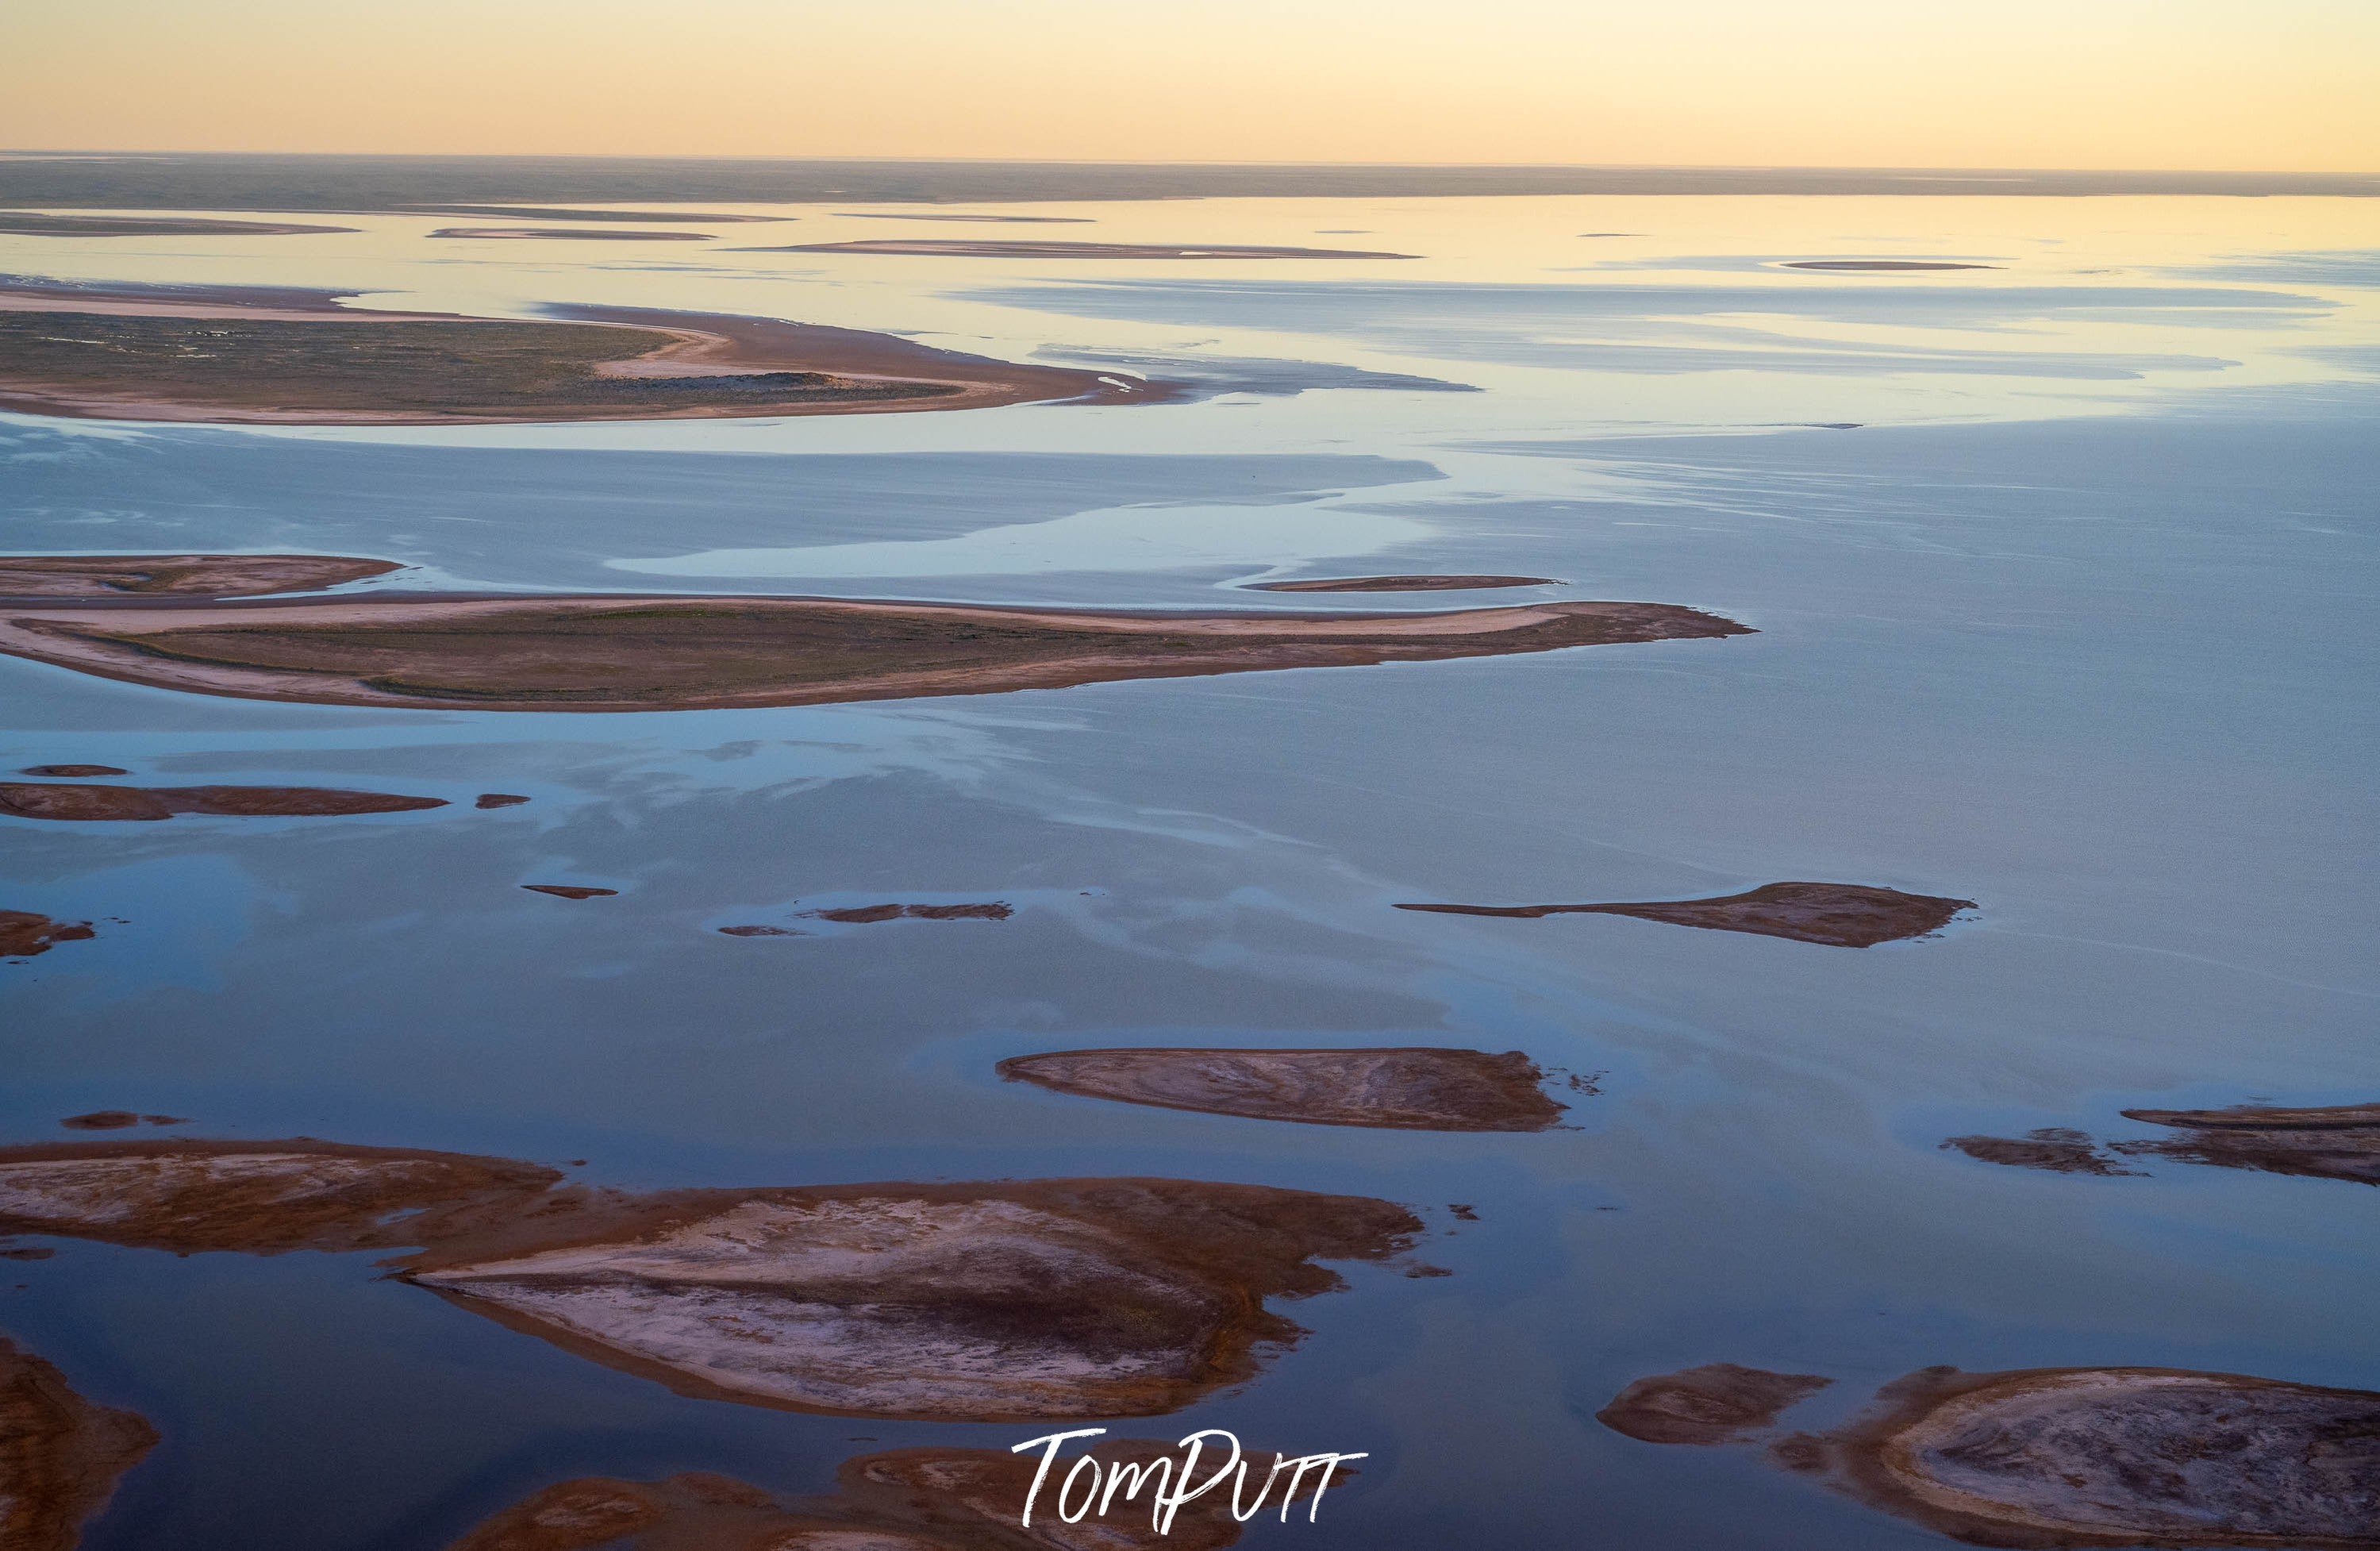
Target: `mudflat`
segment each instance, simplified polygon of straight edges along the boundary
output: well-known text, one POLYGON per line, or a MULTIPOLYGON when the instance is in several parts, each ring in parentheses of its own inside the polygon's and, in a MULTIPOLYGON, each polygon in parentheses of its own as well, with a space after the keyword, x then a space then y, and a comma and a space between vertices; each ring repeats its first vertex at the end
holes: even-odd
POLYGON ((90 287, 20 282, 0 287, 0 409, 67 417, 218 423, 480 423, 765 416, 956 409, 1061 399, 1104 403, 1154 401, 1166 388, 1067 367, 1026 366, 934 348, 884 335, 761 319, 629 309, 555 308, 546 319, 517 320, 342 308, 338 293, 285 288, 90 287))
POLYGON ((1557 1124, 1564 1107, 1541 1092, 1545 1075, 1524 1053, 1417 1047, 1335 1049, 1112 1048, 1059 1052, 1006 1058, 996 1066, 1001 1076, 1074 1094, 1188 1111, 1327 1125, 1430 1130, 1536 1131, 1557 1124))
POLYGON ((79 1543, 81 1526, 105 1505, 119 1477, 155 1446, 159 1435, 145 1420, 129 1411, 99 1407, 74 1391, 55 1367, 0 1337, 0 1544, 14 1551, 69 1551, 79 1543))
POLYGON ((1746 627, 1688 607, 1645 603, 1568 602, 1430 613, 1188 613, 1064 610, 861 600, 693 595, 434 596, 375 593, 346 598, 100 608, 54 605, 0 610, 0 652, 117 679, 203 693, 303 702, 521 711, 562 708, 611 711, 805 704, 1056 688, 1117 680, 1501 655, 1592 645, 1747 635, 1746 627))
POLYGON ((1929 935, 1950 922, 1960 911, 1977 908, 1972 900, 1909 894, 1869 885, 1792 882, 1769 885, 1736 895, 1705 899, 1553 905, 1496 906, 1405 902, 1395 907, 1405 910, 1524 919, 1567 914, 1611 914, 1701 928, 1773 936, 1828 946, 1859 947, 1929 935))
POLYGON ((1419 255, 1392 252, 1299 247, 1232 245, 1189 245, 1045 240, 989 240, 915 238, 884 238, 736 250, 740 250, 953 257, 1112 260, 1288 260, 1292 259, 1407 260, 1419 255))

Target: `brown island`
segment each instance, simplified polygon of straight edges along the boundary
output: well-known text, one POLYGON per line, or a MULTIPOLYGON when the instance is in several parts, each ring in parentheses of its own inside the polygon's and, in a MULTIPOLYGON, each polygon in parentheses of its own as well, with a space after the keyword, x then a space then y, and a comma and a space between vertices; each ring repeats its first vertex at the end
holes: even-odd
POLYGON ((0 1233, 55 1234, 182 1252, 418 1249, 396 1262, 405 1279, 511 1328, 688 1395, 796 1411, 953 1421, 1159 1415, 1248 1379, 1304 1333, 1267 1302, 1330 1292, 1346 1284, 1317 1261, 1392 1262, 1409 1252, 1423 1226, 1407 1209, 1385 1201, 1239 1184, 1135 1178, 681 1190, 638 1194, 560 1184, 556 1171, 511 1160, 298 1140, 251 1142, 156 1141, 57 1143, 0 1149, 0 1233))
POLYGON ((180 814, 228 816, 341 816, 423 810, 446 806, 446 800, 336 788, 222 786, 145 788, 85 783, 70 784, 0 782, 0 816, 66 822, 158 821, 180 814))
POLYGON ((2137 1176, 2143 1171, 2124 1166, 2122 1160, 2161 1159, 2283 1175, 2380 1185, 2380 1103, 2305 1108, 2241 1105, 2219 1110, 2127 1109, 2123 1117, 2178 1130, 2181 1135, 2121 1140, 2101 1144, 2085 1132, 2067 1128, 2041 1128, 2020 1139, 1976 1135, 1950 1138, 1940 1145, 1985 1162, 2050 1171, 2104 1176, 2137 1176))
POLYGON ((1387 592, 1496 589, 1542 585, 1560 585, 1552 578, 1478 574, 1475 575, 1410 575, 1312 579, 1244 584, 1245 590, 1293 593, 1319 592, 1387 592))
POLYGON ((57 599, 0 607, 0 652, 129 682, 211 694, 303 702, 462 709, 629 711, 800 704, 1014 691, 1131 679, 1477 657, 1618 643, 1752 634, 1735 622, 1677 605, 1578 601, 1428 613, 1190 613, 1073 610, 823 598, 626 594, 509 596, 371 593, 338 598, 200 602, 57 599))
POLYGON ((42 954, 58 943, 91 940, 96 935, 90 922, 61 922, 37 912, 0 909, 0 959, 23 959, 42 954))
POLYGON ((1196 1112, 1318 1124, 1390 1129, 1472 1131, 1539 1131, 1557 1124, 1565 1107, 1541 1092, 1546 1074, 1523 1052, 1491 1053, 1464 1049, 1421 1047, 1317 1049, 1121 1048, 1058 1052, 1006 1058, 996 1066, 1001 1076, 1074 1094, 1196 1112))
MULTIPOLYGON (((1029 1527, 1023 1513, 1041 1462, 1038 1449, 1017 1454, 1001 1448, 912 1447, 861 1455, 840 1466, 833 1493, 787 1500, 743 1482, 710 1473, 685 1473, 651 1483, 583 1477, 555 1484, 489 1519, 454 1544, 450 1551, 1220 1551, 1237 1543, 1242 1532, 1227 1504, 1229 1486, 1189 1500, 1161 1535, 1152 1525, 1151 1494, 1164 1487, 1181 1459, 1179 1447, 1147 1439, 1098 1439, 1084 1452, 1104 1469, 1125 1464, 1131 1472, 1104 1514, 1095 1508, 1078 1523, 1068 1523, 1052 1508, 1053 1493, 1082 1454, 1065 1455, 1036 1499, 1029 1527)), ((1290 1481, 1258 1496, 1269 1461, 1260 1454, 1242 1472, 1249 1486, 1240 1500, 1253 1518, 1260 1508, 1278 1508, 1290 1481)), ((1229 1458, 1208 1454, 1199 1462, 1200 1478, 1229 1458)), ((1295 1499, 1310 1496, 1318 1477, 1307 1476, 1295 1499)))
MULTIPOLYGON (((2240 1374, 2145 1367, 2071 1367, 1969 1374, 1945 1367, 1922 1370, 1884 1387, 1863 1417, 1827 1434, 1795 1434, 1770 1446, 1773 1460, 1925 1528, 1972 1545, 2005 1547, 2272 1547, 2301 1551, 2357 1551, 2380 1545, 2380 1393, 2303 1385, 2240 1374)), ((1690 1444, 1737 1442, 1772 1423, 1778 1412, 1829 1381, 1718 1364, 1633 1382, 1597 1416, 1609 1427, 1649 1442, 1690 1444)))
POLYGON ((892 336, 768 319, 629 309, 553 308, 540 320, 494 319, 345 308, 342 292, 209 287, 99 287, 0 282, 0 410, 68 417, 217 423, 408 424, 739 417, 947 409, 1057 400, 1108 404, 1162 401, 1172 387, 1059 366, 1020 364, 934 348, 892 336))
POLYGON ((1292 259, 1409 260, 1419 255, 1390 252, 1295 247, 1221 245, 1184 245, 1047 240, 989 240, 916 238, 885 238, 732 250, 751 252, 795 252, 953 257, 1112 260, 1278 260, 1292 259))
POLYGON ((1805 882, 1770 884, 1738 895, 1702 899, 1558 905, 1497 906, 1427 903, 1398 904, 1404 910, 1534 920, 1561 914, 1610 914, 1700 928, 1773 936, 1828 946, 1858 947, 1929 935, 1949 923, 1960 911, 1977 908, 1971 900, 1908 894, 1886 887, 1805 882))

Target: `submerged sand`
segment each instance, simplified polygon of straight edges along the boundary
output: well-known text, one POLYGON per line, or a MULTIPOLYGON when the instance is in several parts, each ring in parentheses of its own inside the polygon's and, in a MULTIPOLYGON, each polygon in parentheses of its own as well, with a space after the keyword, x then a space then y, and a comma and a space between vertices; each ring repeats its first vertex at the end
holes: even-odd
POLYGON ((1330 1125, 1431 1130, 1537 1131, 1557 1124, 1565 1108, 1541 1092, 1545 1075, 1524 1053, 1419 1047, 1320 1049, 1117 1048, 1066 1051, 1006 1058, 996 1066, 1001 1076, 1069 1093, 1188 1111, 1330 1125))
POLYGON ((545 319, 519 320, 344 308, 340 292, 251 287, 94 286, 0 282, 0 409, 67 417, 259 424, 503 423, 948 409, 1053 400, 1107 403, 1162 401, 1170 388, 1077 369, 1014 363, 933 348, 894 336, 764 319, 632 309, 552 308, 545 319))
POLYGON ((74 1391, 55 1367, 0 1337, 0 1545, 14 1551, 72 1551, 81 1539, 81 1527, 105 1506, 120 1476, 141 1459, 159 1439, 154 1428, 135 1413, 96 1406, 74 1391))
POLYGON ((1108 681, 1536 653, 1580 646, 1748 634, 1744 626, 1687 607, 1645 603, 1569 602, 1430 613, 1141 613, 834 599, 681 595, 464 597, 371 593, 333 600, 96 608, 27 605, 0 611, 0 652, 111 678, 196 692, 299 702, 493 710, 641 710, 806 704, 1057 688, 1108 681))
POLYGON ((1320 1260, 1389 1261, 1409 1251, 1422 1224, 1402 1206, 1366 1198, 1180 1179, 1127 1179, 693 1190, 638 1194, 556 1186, 555 1171, 508 1160, 298 1141, 253 1142, 173 1141, 70 1143, 0 1149, 0 1233, 46 1233, 187 1252, 420 1248, 401 1263, 407 1278, 504 1325, 690 1395, 838 1414, 994 1421, 1160 1414, 1249 1378, 1303 1331, 1267 1304, 1343 1288, 1320 1260))
POLYGON ((1738 895, 1703 899, 1560 905, 1491 906, 1404 902, 1395 908, 1416 911, 1524 919, 1567 914, 1612 914, 1694 927, 1773 936, 1828 946, 1860 947, 1929 935, 1950 922, 1960 911, 1975 909, 1974 901, 1912 894, 1871 885, 1792 882, 1768 885, 1738 895))
POLYGON ((1597 1414, 1597 1420, 1625 1435, 1651 1443, 1705 1446, 1731 1442, 1773 1424, 1780 1412, 1833 1382, 1820 1375, 1779 1374, 1722 1362, 1633 1381, 1597 1414))

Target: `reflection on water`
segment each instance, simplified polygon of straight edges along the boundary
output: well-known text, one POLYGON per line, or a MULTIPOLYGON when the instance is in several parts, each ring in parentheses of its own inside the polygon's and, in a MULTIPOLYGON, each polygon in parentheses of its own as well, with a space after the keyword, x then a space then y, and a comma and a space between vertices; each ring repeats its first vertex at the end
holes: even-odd
MULTIPOLYGON (((0 238, 0 269, 77 277, 385 287, 371 305, 518 311, 549 300, 769 312, 1024 359, 1280 363, 1464 384, 1227 393, 1185 405, 725 423, 324 433, 5 421, 6 548, 28 553, 261 550, 399 559, 412 586, 752 590, 1211 609, 1219 589, 1264 574, 1459 573, 1561 577, 1566 593, 1704 607, 1761 634, 1497 659, 1099 685, 978 699, 613 717, 293 705, 183 695, 0 659, 0 767, 106 763, 128 784, 325 786, 446 798, 427 814, 75 824, 0 818, 0 903, 95 930, 1 971, 9 1141, 63 1141, 60 1118, 112 1107, 193 1117, 175 1133, 444 1149, 556 1163, 588 1182, 638 1190, 1146 1176, 1340 1192, 1413 1207, 1438 1277, 1350 1263, 1351 1293, 1291 1305, 1308 1335, 1255 1378, 1167 1418, 1288 1448, 1370 1451, 1317 1521, 1245 1539, 1832 1550, 1931 1544, 1930 1534, 1736 1449, 1664 1448, 1594 1420, 1632 1382, 1720 1363, 1837 1381, 1798 1403, 1791 1426, 1836 1429, 1880 1386, 1918 1370, 2159 1365, 2380 1389, 2367 1185, 2156 1157, 2119 1177, 1982 1164, 1943 1139, 2132 1136, 2119 1112, 2370 1104, 2375 652, 2372 442, 2380 220, 2362 201, 1747 198, 1178 202, 1048 208, 1105 241, 1293 245, 1339 227, 1421 260, 1366 269, 739 254, 631 262, 613 244, 430 244, 434 217, 357 216, 352 237, 0 238), (1505 1053, 1595 1079, 1548 1131, 1385 1130, 1096 1099, 1001 1078, 1006 1058, 1085 1050, 1426 1047, 1505 1053), (1811 878, 1979 903, 1943 936, 1858 950, 1597 913, 1519 922, 1398 911, 1397 902, 1705 900, 1811 878), (832 922, 806 912, 989 901, 1008 919, 832 922), (1788 261, 1900 258, 1995 264, 1969 272, 1793 272, 1788 261), (524 892, 523 882, 618 888, 580 903, 524 892)), ((845 1419, 693 1398, 384 1280, 358 1254, 192 1255, 30 1237, 52 1259, 7 1263, 0 1329, 161 1434, 89 1537, 92 1547, 427 1551, 564 1480, 707 1471, 807 1500, 853 1455, 909 1447, 1003 1450, 1028 1432, 991 1423, 845 1419)), ((1229 608, 1428 609, 1444 598, 1232 592, 1229 608)), ((883 234, 883 224, 803 208, 803 241, 883 234)))

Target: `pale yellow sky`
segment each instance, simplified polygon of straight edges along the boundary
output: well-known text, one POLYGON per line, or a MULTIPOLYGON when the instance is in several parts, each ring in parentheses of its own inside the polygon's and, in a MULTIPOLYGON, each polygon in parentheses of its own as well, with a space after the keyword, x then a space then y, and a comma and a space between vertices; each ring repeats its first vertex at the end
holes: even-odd
POLYGON ((0 147, 99 149, 1945 166, 2380 172, 2380 0, 14 0, 0 8, 0 147))

